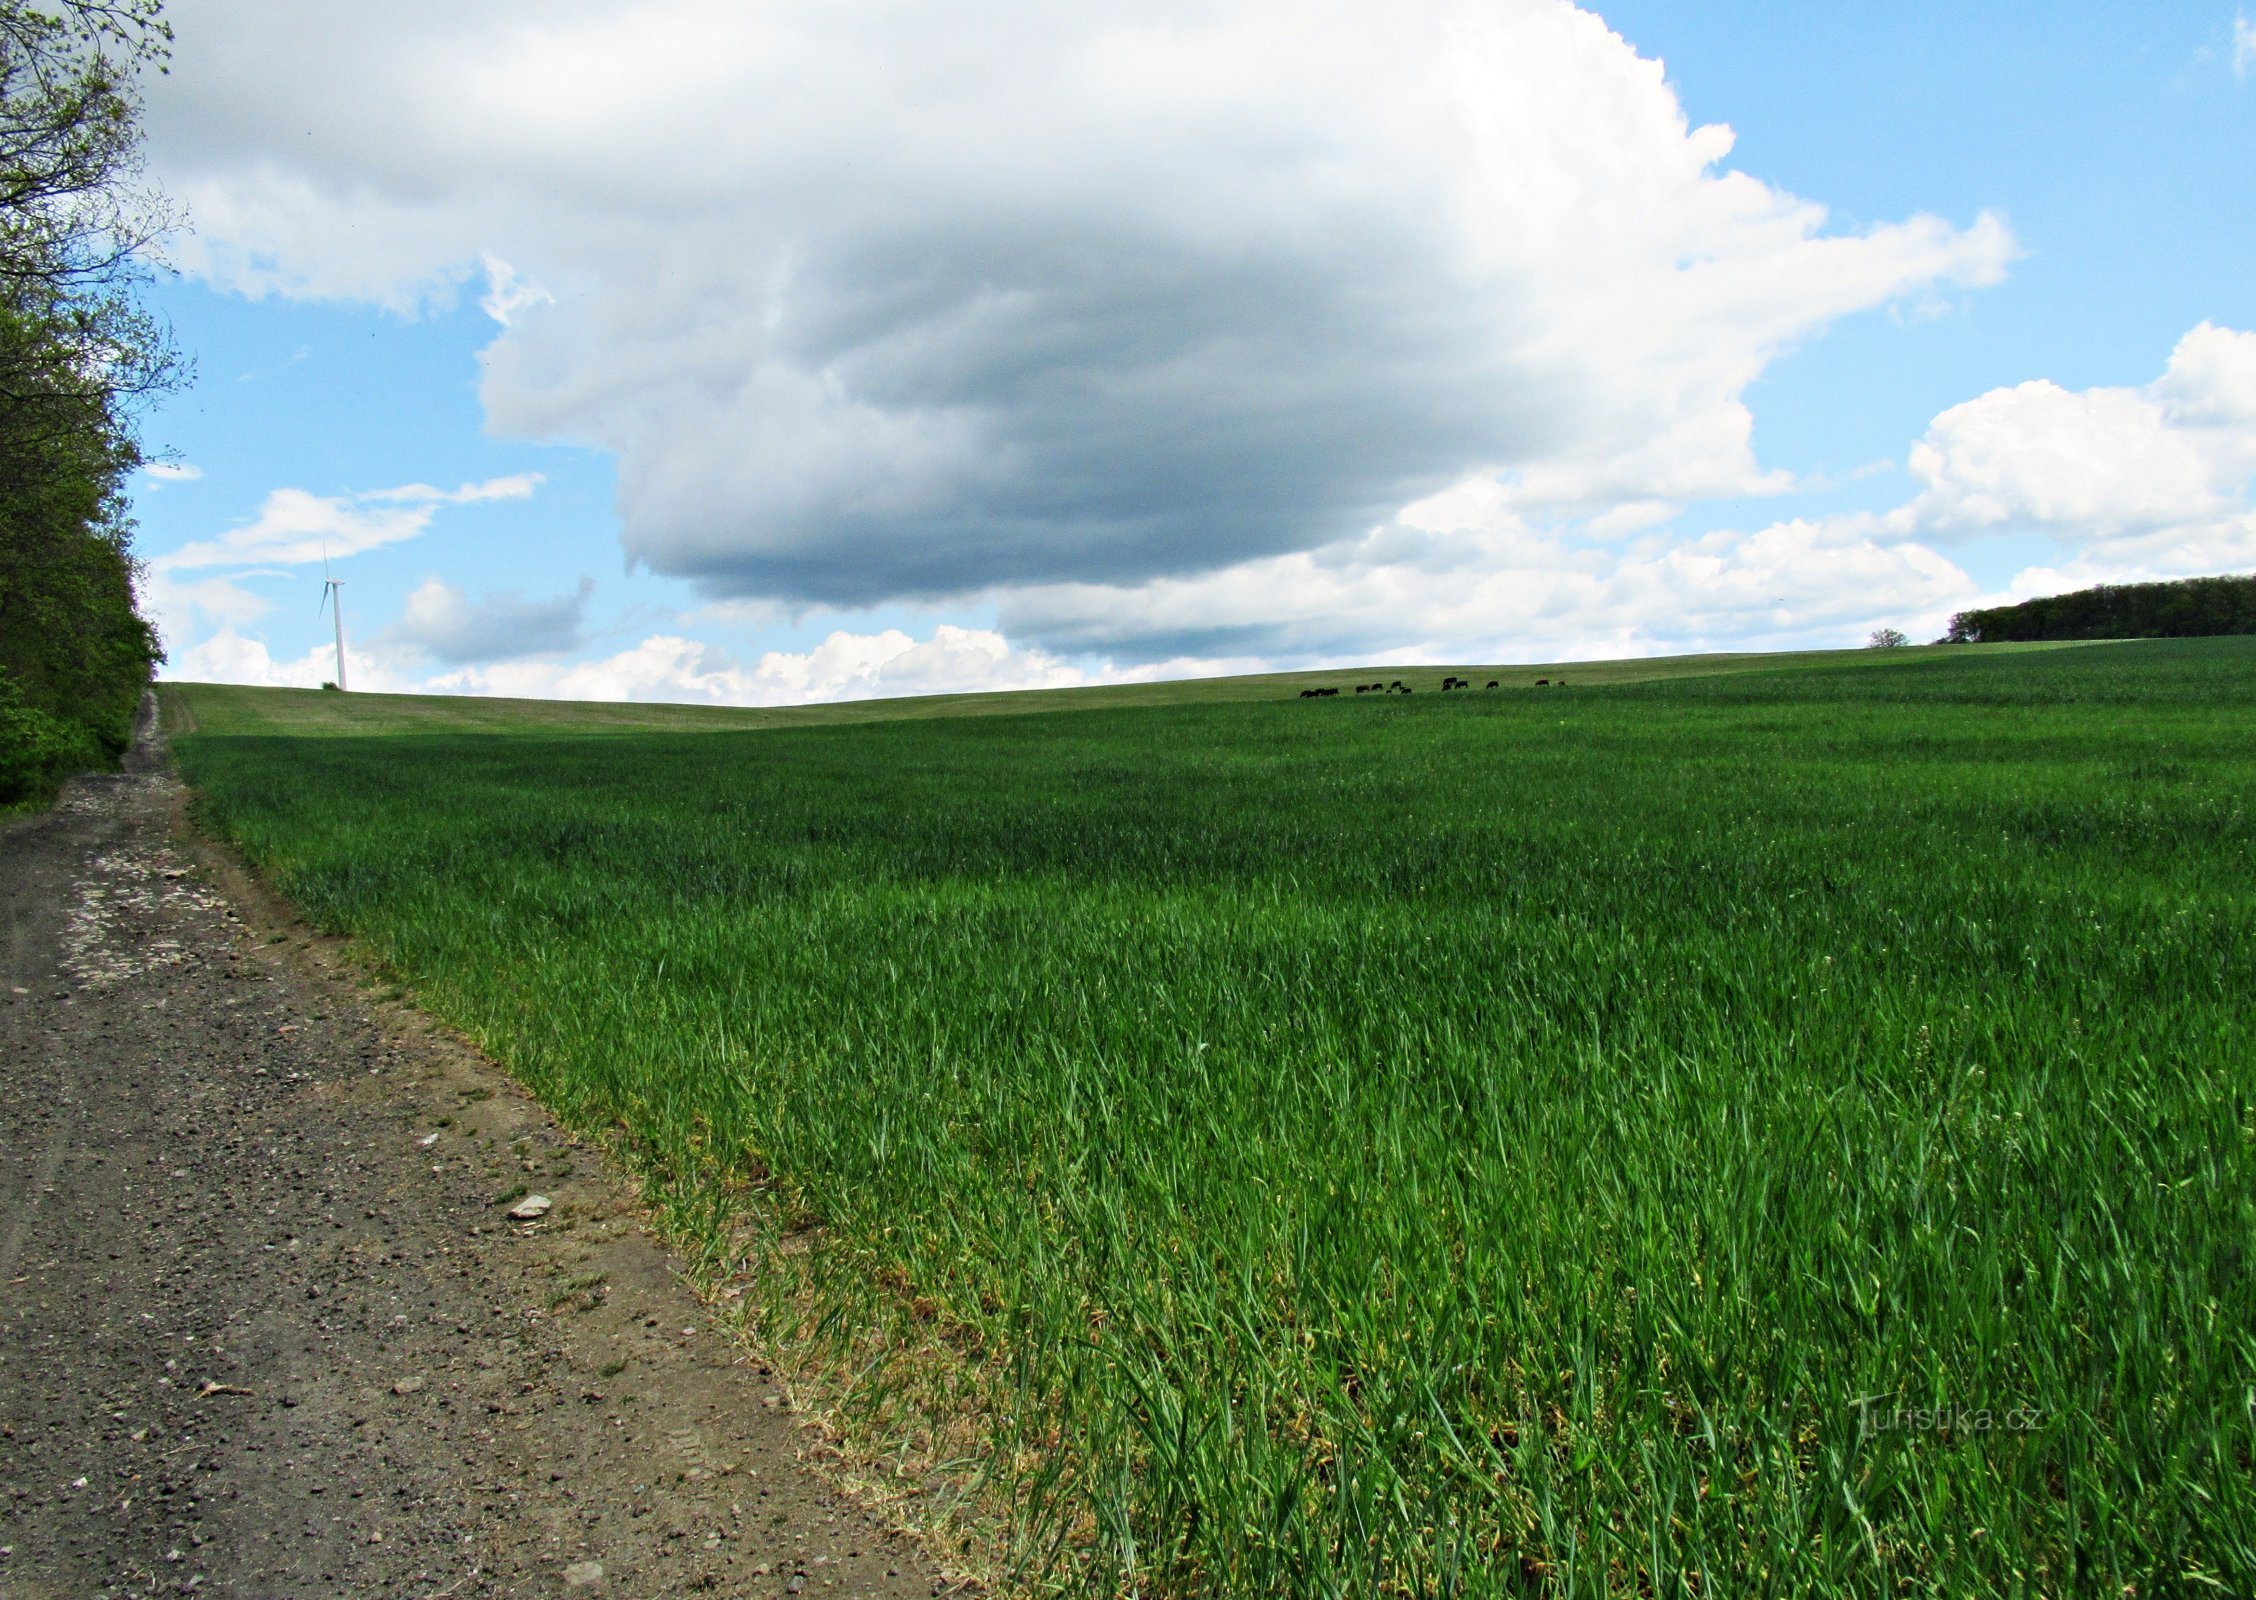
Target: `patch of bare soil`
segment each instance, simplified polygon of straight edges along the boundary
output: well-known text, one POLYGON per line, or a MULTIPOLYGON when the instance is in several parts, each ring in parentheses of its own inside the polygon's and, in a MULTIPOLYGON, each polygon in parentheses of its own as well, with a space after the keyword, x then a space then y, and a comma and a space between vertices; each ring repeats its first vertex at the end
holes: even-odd
POLYGON ((806 1469, 783 1385, 710 1326, 617 1175, 570 1139, 503 1074, 404 1006, 374 1001, 338 970, 338 955, 180 826, 180 788, 146 744, 123 776, 80 781, 53 812, 0 831, 0 1600, 166 1592, 238 1595, 933 1595, 949 1587, 916 1546, 834 1495, 806 1469))

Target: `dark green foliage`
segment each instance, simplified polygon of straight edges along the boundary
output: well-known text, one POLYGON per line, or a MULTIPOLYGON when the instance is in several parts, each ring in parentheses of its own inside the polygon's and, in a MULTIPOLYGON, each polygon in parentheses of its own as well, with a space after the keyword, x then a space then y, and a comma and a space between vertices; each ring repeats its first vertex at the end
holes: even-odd
POLYGON ((12 451, 0 437, 0 675, 15 700, 74 731, 71 737, 27 743, 0 721, 0 805, 38 797, 63 773, 114 758, 129 742, 135 706, 159 654, 153 632, 137 611, 125 529, 114 501, 122 468, 70 459, 115 441, 97 428, 12 451))
POLYGON ((1026 1573, 1101 1594, 1710 1596, 2256 1594, 2256 640, 1999 654, 1878 652, 1841 667, 1591 689, 1328 699, 693 736, 186 738, 178 747, 203 809, 324 926, 349 932, 583 1129, 617 1132, 691 1219, 741 1205, 791 1236, 739 1283, 759 1327, 838 1351, 837 1425, 869 1446, 970 1423, 1026 1573), (938 1349, 961 1376, 933 1381, 914 1352, 938 1349))
POLYGON ((1944 643, 2052 641, 2211 637, 2256 633, 2256 576, 2220 576, 2148 584, 2108 585, 2008 606, 1958 613, 1951 620, 1944 643))
POLYGON ((0 805, 15 803, 44 793, 57 775, 95 764, 102 754, 86 727, 26 704, 22 692, 4 668, 0 668, 0 805))
POLYGON ((45 7, 0 0, 0 676, 9 680, 8 711, 0 717, 0 805, 38 798, 65 772, 115 756, 128 742, 134 708, 159 653, 153 633, 137 612, 123 488, 142 459, 132 426, 137 405, 178 377, 169 341, 135 301, 142 275, 136 257, 169 223, 161 204, 135 187, 138 142, 133 75, 163 55, 168 37, 154 0, 67 0, 45 7))

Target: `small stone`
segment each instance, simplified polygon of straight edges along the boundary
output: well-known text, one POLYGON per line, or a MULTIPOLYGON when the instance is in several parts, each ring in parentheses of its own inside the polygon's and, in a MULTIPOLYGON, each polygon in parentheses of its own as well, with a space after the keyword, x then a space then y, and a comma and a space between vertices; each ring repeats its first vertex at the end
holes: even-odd
POLYGON ((545 1215, 551 1208, 552 1203, 547 1197, 539 1195, 529 1195, 513 1206, 508 1213, 511 1218, 522 1221, 535 1220, 545 1215))
POLYGON ((395 1382, 390 1389, 395 1396, 406 1396, 417 1392, 425 1386, 426 1379, 419 1375, 411 1375, 395 1382))
POLYGON ((574 1589, 595 1587, 602 1584, 605 1574, 601 1563, 592 1560, 571 1564, 564 1569, 562 1576, 566 1587, 574 1589))
POLYGON ((433 1131, 418 1141, 420 1146, 427 1149, 436 1144, 442 1135, 437 1131, 433 1131))

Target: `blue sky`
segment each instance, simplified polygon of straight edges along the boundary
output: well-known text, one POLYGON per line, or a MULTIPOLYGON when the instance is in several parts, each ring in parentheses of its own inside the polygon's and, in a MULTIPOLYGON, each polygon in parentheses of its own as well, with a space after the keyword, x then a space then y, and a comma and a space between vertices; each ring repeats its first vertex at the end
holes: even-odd
POLYGON ((2024 250, 2004 285, 1962 298, 1953 316, 1924 322, 1882 316, 1849 319, 1768 376, 1754 393, 1765 448, 1816 470, 1841 472, 1876 456, 1895 456, 1933 413, 1991 388, 2043 377, 2073 388, 2146 383, 2178 336, 2204 318, 2244 329, 2256 324, 2256 276, 2247 269, 2256 233, 2256 84, 2234 70, 2235 11, 2207 3, 1802 6, 1725 1, 1701 5, 1613 4, 1604 13, 1640 49, 1663 58, 1691 117, 1735 127, 1739 165, 1827 205, 1849 225, 1927 209, 1960 219, 1992 206, 2007 216, 2024 250))
MULTIPOLYGON (((696 84, 621 51, 599 6, 405 7, 377 46, 320 17, 279 27, 248 1, 187 0, 174 75, 151 92, 151 167, 197 218, 156 298, 199 365, 196 383, 151 416, 148 441, 190 471, 145 480, 135 509, 176 674, 292 683, 327 676, 316 543, 335 537, 358 686, 680 699, 787 700, 1369 660, 1544 660, 1686 649, 1850 644, 1881 623, 1928 631, 1957 606, 2060 584, 2255 566, 2256 276, 2256 34, 2215 5, 1812 7, 1622 3, 1602 10, 1612 43, 1551 0, 1437 8, 1428 33, 1355 5, 1306 30, 1264 7, 1203 6, 1157 43, 1130 22, 1035 44, 1001 69, 1039 79, 1044 48, 1099 85, 1068 100, 929 69, 933 36, 1025 33, 1011 7, 885 12, 886 37, 828 7, 716 39, 696 84), (1423 123, 1395 83, 1449 85, 1459 114, 1423 123), (837 72, 827 94, 775 93, 785 73, 837 72), (1737 137, 1719 158, 1695 130, 1716 123, 1737 137)), ((695 39, 717 14, 685 1, 647 31, 695 39)))

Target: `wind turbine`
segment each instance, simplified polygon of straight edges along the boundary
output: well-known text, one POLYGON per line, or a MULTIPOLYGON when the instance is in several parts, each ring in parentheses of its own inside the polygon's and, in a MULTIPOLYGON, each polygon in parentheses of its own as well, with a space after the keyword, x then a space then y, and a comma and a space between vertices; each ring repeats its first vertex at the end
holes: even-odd
POLYGON ((336 687, 340 692, 347 689, 341 605, 341 581, 329 576, 328 556, 324 552, 324 584, 321 607, 317 609, 317 618, 322 608, 332 612, 335 625, 336 672, 336 687))

